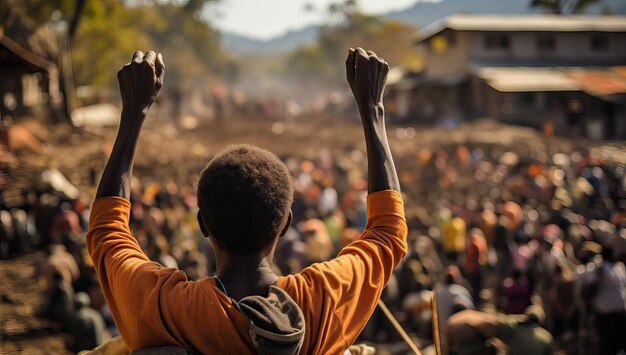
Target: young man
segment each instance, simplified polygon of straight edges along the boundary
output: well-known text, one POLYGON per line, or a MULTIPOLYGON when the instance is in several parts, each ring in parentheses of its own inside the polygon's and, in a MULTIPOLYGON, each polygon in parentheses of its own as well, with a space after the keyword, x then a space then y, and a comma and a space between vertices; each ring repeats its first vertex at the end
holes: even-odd
POLYGON ((358 105, 364 129, 368 156, 368 173, 367 226, 360 239, 343 249, 336 259, 310 266, 298 274, 280 277, 272 272, 270 265, 277 241, 286 231, 291 221, 290 207, 293 193, 288 170, 273 154, 251 146, 235 146, 216 156, 202 172, 198 187, 199 221, 203 234, 211 240, 215 250, 217 276, 192 282, 180 271, 150 262, 133 237, 128 226, 130 207, 130 183, 136 143, 146 114, 163 82, 164 64, 160 54, 135 52, 132 62, 123 67, 118 74, 123 107, 119 130, 111 155, 103 173, 91 213, 87 243, 104 294, 120 332, 130 350, 169 345, 174 345, 196 353, 215 353, 242 354, 256 351, 270 353, 339 354, 350 346, 366 324, 394 268, 405 255, 407 230, 399 184, 386 135, 382 97, 389 65, 374 53, 359 48, 350 50, 346 63, 347 78, 358 105), (290 342, 298 343, 292 348, 274 349, 290 342))

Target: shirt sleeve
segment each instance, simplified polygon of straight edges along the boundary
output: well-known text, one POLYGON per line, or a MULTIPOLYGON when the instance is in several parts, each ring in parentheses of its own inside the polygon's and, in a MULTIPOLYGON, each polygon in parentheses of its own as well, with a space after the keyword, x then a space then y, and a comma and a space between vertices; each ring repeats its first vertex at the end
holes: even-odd
POLYGON ((301 307, 306 318, 307 334, 303 348, 303 353, 340 353, 352 344, 365 325, 375 308, 384 287, 390 279, 393 270, 406 254, 406 243, 407 229, 402 198, 399 192, 389 190, 370 194, 367 199, 367 224, 361 238, 343 249, 335 259, 308 267, 299 274, 280 278, 277 285, 287 291, 301 307))
POLYGON ((149 300, 158 299, 159 290, 165 281, 186 281, 185 275, 170 268, 164 268, 148 259, 141 249, 137 241, 130 233, 129 220, 131 204, 128 200, 117 197, 107 197, 94 201, 91 211, 88 232, 86 238, 88 251, 92 259, 100 285, 115 322, 127 346, 132 350, 145 345, 146 338, 174 342, 160 324, 154 321, 153 314, 158 314, 154 308, 159 306, 149 300), (142 329, 142 338, 140 339, 138 329, 142 329), (147 325, 146 319, 151 319, 147 325))

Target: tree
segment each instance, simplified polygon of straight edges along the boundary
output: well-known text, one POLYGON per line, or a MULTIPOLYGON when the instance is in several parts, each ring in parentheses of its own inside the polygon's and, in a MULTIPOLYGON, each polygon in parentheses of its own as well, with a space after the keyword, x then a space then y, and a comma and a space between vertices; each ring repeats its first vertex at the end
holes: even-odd
MULTIPOLYGON (((335 86, 343 84, 343 67, 335 64, 344 61, 348 48, 359 46, 370 49, 382 55, 391 65, 406 64, 420 62, 418 55, 414 49, 412 42, 407 38, 416 31, 412 26, 402 23, 393 21, 386 21, 379 17, 365 14, 360 9, 356 0, 348 0, 330 3, 325 11, 330 21, 322 27, 316 44, 298 49, 291 53, 288 63, 290 63, 289 72, 294 73, 307 82, 335 86)), ((310 12, 315 10, 312 6, 306 6, 304 10, 310 12)))
POLYGON ((153 0, 135 1, 111 0, 103 1, 66 0, 1 0, 0 5, 0 22, 6 34, 25 46, 56 63, 59 52, 45 46, 56 41, 48 38, 38 38, 38 33, 47 32, 41 30, 54 25, 52 13, 60 14, 56 21, 65 23, 65 27, 69 32, 73 27, 75 32, 71 42, 74 77, 77 86, 85 85, 107 89, 116 89, 115 69, 129 61, 132 54, 137 49, 144 50, 153 49, 161 51, 166 59, 168 67, 168 79, 178 81, 198 81, 208 76, 220 76, 222 72, 231 80, 236 71, 227 55, 221 50, 218 34, 202 11, 213 4, 202 0, 172 1, 166 2, 153 0), (80 22, 75 15, 79 9, 81 14, 80 22))

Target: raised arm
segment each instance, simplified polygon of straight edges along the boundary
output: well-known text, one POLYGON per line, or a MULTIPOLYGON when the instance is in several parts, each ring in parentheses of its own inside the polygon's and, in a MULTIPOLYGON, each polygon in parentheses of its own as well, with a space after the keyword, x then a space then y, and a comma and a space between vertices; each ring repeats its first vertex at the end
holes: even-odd
POLYGON ((383 99, 383 94, 389 66, 384 60, 371 51, 366 51, 359 47, 355 50, 350 48, 346 63, 347 79, 356 100, 359 110, 364 130, 366 143, 368 162, 368 193, 372 193, 385 190, 394 190, 400 192, 400 187, 395 167, 389 147, 385 126, 383 99))
POLYGON ((288 292, 301 308, 307 320, 307 330, 303 347, 304 353, 341 353, 353 343, 369 319, 394 269, 406 254, 407 248, 406 242, 407 228, 402 197, 396 172, 386 137, 382 96, 389 66, 374 53, 358 48, 350 51, 346 62, 347 78, 359 108, 365 133, 368 157, 368 176, 367 223, 360 239, 343 248, 337 257, 327 262, 313 264, 298 274, 279 278, 277 285, 288 292))
POLYGON ((162 57, 151 51, 144 54, 136 51, 131 62, 123 67, 118 73, 118 78, 123 106, 119 128, 111 155, 104 170, 90 214, 89 226, 86 238, 87 249, 92 260, 102 291, 117 327, 130 351, 140 348, 155 346, 165 342, 175 344, 174 340, 167 338, 167 331, 161 325, 161 321, 148 317, 158 313, 159 302, 158 298, 165 282, 173 285, 186 279, 183 274, 151 262, 142 250, 137 240, 132 236, 129 224, 131 206, 130 201, 130 183, 136 147, 140 131, 147 113, 162 85, 164 69, 162 57))
POLYGON ((110 157, 104 170, 97 191, 96 198, 115 196, 130 199, 130 186, 136 146, 140 131, 147 113, 163 83, 164 65, 161 55, 149 50, 145 55, 140 51, 134 53, 131 62, 125 65, 117 74, 123 106, 118 133, 110 157))

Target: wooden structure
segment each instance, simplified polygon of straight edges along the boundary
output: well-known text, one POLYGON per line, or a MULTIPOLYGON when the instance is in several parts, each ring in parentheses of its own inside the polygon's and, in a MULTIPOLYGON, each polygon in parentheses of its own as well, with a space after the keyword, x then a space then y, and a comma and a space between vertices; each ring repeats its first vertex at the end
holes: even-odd
POLYGON ((0 27, 0 118, 4 120, 10 118, 15 120, 21 117, 34 115, 54 118, 59 115, 62 103, 62 97, 59 87, 59 72, 57 66, 53 63, 23 47, 7 36, 0 27))
POLYGON ((389 98, 397 103, 398 120, 419 123, 453 125, 465 120, 484 117, 495 118, 503 122, 518 124, 542 129, 547 125, 553 126, 555 134, 569 136, 585 136, 596 139, 626 139, 626 32, 626 17, 622 16, 494 15, 453 15, 415 33, 413 39, 424 60, 424 69, 418 73, 408 73, 391 84, 388 91, 389 98))

